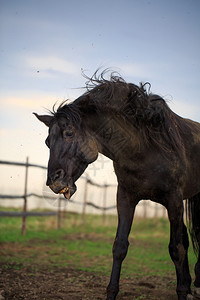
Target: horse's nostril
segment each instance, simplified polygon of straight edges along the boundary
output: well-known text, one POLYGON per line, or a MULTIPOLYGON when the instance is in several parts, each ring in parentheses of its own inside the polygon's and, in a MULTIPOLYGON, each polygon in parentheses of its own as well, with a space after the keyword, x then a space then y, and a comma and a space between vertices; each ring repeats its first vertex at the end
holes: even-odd
POLYGON ((54 177, 54 181, 59 180, 57 179, 62 179, 64 176, 64 170, 60 169, 56 171, 54 177))
POLYGON ((49 186, 51 185, 56 181, 60 179, 63 179, 65 176, 65 171, 62 169, 58 169, 58 170, 52 173, 48 172, 48 175, 46 185, 49 186))

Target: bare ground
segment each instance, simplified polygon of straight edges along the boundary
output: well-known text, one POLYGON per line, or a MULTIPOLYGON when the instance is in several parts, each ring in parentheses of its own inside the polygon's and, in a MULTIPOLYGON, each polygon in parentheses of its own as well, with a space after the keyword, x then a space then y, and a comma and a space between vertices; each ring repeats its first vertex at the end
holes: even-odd
MULTIPOLYGON (((106 299, 106 293, 105 293, 109 278, 102 275, 97 275, 93 273, 81 271, 74 268, 66 268, 54 267, 50 269, 46 265, 35 266, 26 266, 15 264, 8 265, 0 265, 0 299, 38 299, 42 300, 47 299, 71 300, 106 299)), ((120 292, 116 300, 146 299, 151 300, 177 300, 175 292, 174 280, 175 278, 167 276, 163 278, 156 276, 144 276, 142 277, 136 276, 133 278, 129 278, 121 279, 120 284, 120 292)))

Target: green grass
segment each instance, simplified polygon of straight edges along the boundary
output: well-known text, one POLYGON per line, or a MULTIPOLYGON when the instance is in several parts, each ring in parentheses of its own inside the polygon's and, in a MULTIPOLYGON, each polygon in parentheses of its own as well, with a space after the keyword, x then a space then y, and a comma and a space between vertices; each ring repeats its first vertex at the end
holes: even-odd
MULTIPOLYGON (((112 263, 112 244, 115 236, 117 220, 115 216, 107 216, 106 224, 102 225, 102 217, 89 215, 86 218, 86 222, 83 226, 81 216, 76 214, 68 213, 66 217, 62 222, 62 228, 57 230, 56 217, 31 217, 27 218, 27 232, 25 237, 21 235, 21 218, 0 218, 0 253, 1 255, 0 262, 9 268, 22 268, 28 264, 37 269, 47 265, 49 268, 70 266, 91 272, 103 273, 109 276, 112 263)), ((168 253, 169 233, 169 224, 167 219, 135 219, 129 239, 130 243, 128 254, 123 264, 122 273, 122 278, 132 276, 136 274, 140 276, 147 275, 158 275, 165 276, 168 274, 176 274, 168 253)), ((195 261, 195 257, 190 246, 189 257, 191 271, 194 267, 195 261)))

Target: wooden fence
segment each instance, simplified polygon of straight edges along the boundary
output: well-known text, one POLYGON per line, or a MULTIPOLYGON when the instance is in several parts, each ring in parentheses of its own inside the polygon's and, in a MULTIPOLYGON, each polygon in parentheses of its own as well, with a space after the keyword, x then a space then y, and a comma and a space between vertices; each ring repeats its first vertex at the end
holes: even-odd
POLYGON ((83 206, 82 211, 82 222, 85 223, 86 207, 91 206, 97 209, 102 211, 104 221, 105 219, 105 212, 116 207, 116 205, 106 207, 106 192, 108 187, 113 185, 106 184, 102 185, 95 183, 86 177, 82 176, 85 180, 85 186, 84 197, 83 202, 76 201, 73 199, 66 200, 61 198, 62 196, 51 196, 45 195, 45 197, 41 195, 34 193, 27 193, 28 179, 28 173, 29 167, 34 167, 46 170, 47 168, 43 166, 29 163, 29 157, 26 158, 26 163, 6 161, 0 161, 0 164, 18 166, 25 167, 24 191, 25 192, 21 195, 0 194, 0 199, 23 199, 23 208, 22 212, 0 211, 0 217, 22 217, 22 235, 25 235, 26 231, 26 218, 32 216, 50 216, 57 215, 57 225, 60 229, 61 219, 61 201, 67 201, 78 204, 83 206), (47 200, 53 200, 58 197, 58 201, 57 212, 27 212, 27 202, 29 197, 44 198, 47 200), (102 207, 95 204, 91 202, 87 201, 87 197, 88 185, 91 185, 102 188, 105 191, 103 192, 104 198, 104 206, 102 207))
MULTIPOLYGON (((0 211, 0 217, 22 217, 22 234, 25 235, 26 231, 26 218, 32 216, 48 216, 57 215, 57 225, 60 229, 61 219, 61 201, 68 201, 75 204, 82 205, 82 222, 85 223, 86 211, 87 206, 93 207, 96 209, 101 210, 103 217, 103 221, 105 221, 106 215, 106 211, 116 208, 117 205, 107 206, 107 192, 109 187, 116 187, 116 185, 105 184, 101 185, 94 182, 87 177, 83 176, 82 177, 85 181, 83 201, 77 201, 73 199, 67 200, 61 196, 56 195, 52 196, 45 195, 45 197, 41 195, 34 193, 28 193, 27 189, 28 183, 28 175, 30 167, 46 170, 47 168, 43 166, 29 163, 29 158, 27 157, 25 163, 5 161, 0 161, 0 164, 18 166, 25 167, 24 189, 24 193, 21 195, 16 195, 0 194, 0 199, 23 199, 23 208, 22 212, 10 212, 0 211), (47 200, 53 200, 56 198, 58 199, 57 212, 27 212, 27 200, 32 197, 40 198, 44 198, 47 200), (88 190, 90 185, 98 188, 103 189, 103 206, 97 205, 88 200, 88 190)), ((164 216, 166 215, 166 210, 160 206, 156 204, 152 207, 150 205, 147 201, 141 201, 138 206, 142 207, 142 212, 140 216, 145 218, 148 217, 148 210, 153 209, 153 217, 164 216), (162 212, 159 211, 162 209, 162 212)))

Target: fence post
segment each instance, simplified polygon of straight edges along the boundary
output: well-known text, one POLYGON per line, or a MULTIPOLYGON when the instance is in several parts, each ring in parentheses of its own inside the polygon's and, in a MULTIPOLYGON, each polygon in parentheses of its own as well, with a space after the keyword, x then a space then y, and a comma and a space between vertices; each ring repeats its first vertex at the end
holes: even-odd
POLYGON ((59 194, 58 200, 58 204, 57 219, 57 229, 60 229, 61 227, 61 200, 62 202, 61 197, 59 194))
POLYGON ((88 183, 88 179, 86 178, 85 184, 84 199, 82 200, 84 200, 83 204, 82 219, 82 224, 86 223, 85 222, 86 207, 87 201, 87 195, 88 183))
POLYGON ((65 224, 65 220, 67 216, 67 199, 63 199, 64 203, 63 211, 62 212, 62 216, 63 224, 65 224))
POLYGON ((24 200, 23 211, 24 214, 22 218, 22 235, 24 236, 26 233, 26 220, 27 204, 27 191, 28 175, 29 159, 27 156, 26 160, 25 173, 25 178, 24 193, 24 197, 23 195, 24 200))

